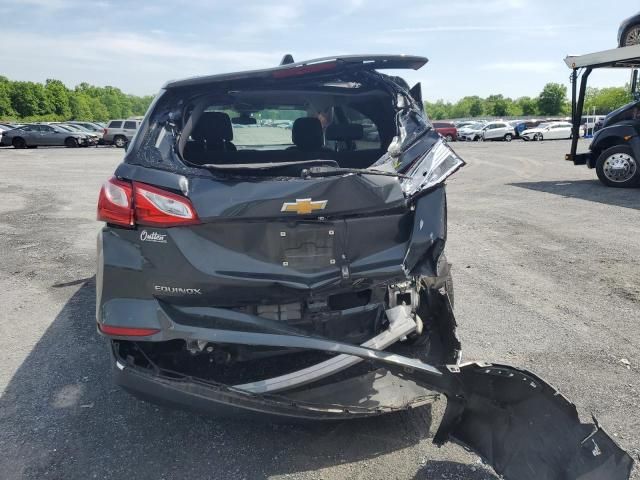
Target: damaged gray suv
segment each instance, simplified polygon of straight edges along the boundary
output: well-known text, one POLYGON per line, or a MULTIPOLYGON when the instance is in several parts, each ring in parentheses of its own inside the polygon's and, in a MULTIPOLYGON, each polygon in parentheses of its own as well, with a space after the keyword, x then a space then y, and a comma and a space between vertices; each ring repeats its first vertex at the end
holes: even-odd
POLYGON ((323 420, 362 418, 419 406, 437 393, 447 397, 447 408, 434 441, 441 444, 451 439, 466 445, 487 460, 499 474, 510 479, 594 478, 627 479, 633 461, 597 425, 581 423, 574 406, 546 383, 529 372, 504 365, 461 362, 461 346, 456 335, 451 272, 444 255, 447 234, 445 180, 465 164, 432 127, 423 110, 419 84, 410 90, 403 79, 380 72, 385 69, 418 69, 428 61, 425 57, 371 55, 337 57, 294 63, 288 55, 277 68, 195 78, 168 83, 154 101, 113 177, 105 183, 99 195, 98 218, 106 223, 98 238, 97 329, 109 341, 116 383, 143 399, 220 415, 240 413, 323 420))

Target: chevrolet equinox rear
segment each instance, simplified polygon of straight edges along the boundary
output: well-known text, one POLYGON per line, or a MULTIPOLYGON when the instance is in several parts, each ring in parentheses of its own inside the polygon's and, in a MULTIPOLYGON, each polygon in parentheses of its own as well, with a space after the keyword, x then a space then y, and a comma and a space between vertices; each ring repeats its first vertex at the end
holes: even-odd
MULTIPOLYGON (((402 78, 383 74, 380 69, 418 69, 427 62, 423 57, 374 55, 337 57, 294 63, 288 55, 277 68, 170 81, 155 99, 113 177, 105 182, 99 195, 98 218, 106 223, 98 237, 97 330, 109 340, 116 382, 141 398, 218 414, 253 413, 310 419, 358 418, 424 405, 440 393, 447 395, 447 409, 435 440, 439 444, 451 437, 475 450, 503 472, 526 465, 527 469, 505 478, 534 478, 545 466, 522 458, 527 454, 542 460, 581 454, 579 443, 594 425, 583 426, 564 398, 534 375, 508 366, 460 363, 460 344, 456 336, 451 273, 444 254, 447 233, 445 180, 465 164, 431 126, 423 110, 419 84, 410 90, 402 78), (549 429, 549 448, 521 432, 542 427, 549 429), (526 398, 531 413, 512 413, 526 398), (544 422, 535 427, 530 417, 544 411, 544 422), (510 450, 512 433, 519 438, 516 451, 510 450)), ((608 436, 596 428, 600 448, 610 448, 605 456, 589 461, 597 467, 613 454, 623 458, 608 436)))

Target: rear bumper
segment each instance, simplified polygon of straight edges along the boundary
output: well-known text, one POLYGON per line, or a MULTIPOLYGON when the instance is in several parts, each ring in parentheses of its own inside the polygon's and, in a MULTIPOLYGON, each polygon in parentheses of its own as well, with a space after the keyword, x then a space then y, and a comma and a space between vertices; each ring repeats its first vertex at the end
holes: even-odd
POLYGON ((432 403, 440 391, 447 397, 447 407, 433 442, 439 445, 449 440, 457 441, 479 455, 507 480, 539 480, 543 478, 593 478, 613 480, 625 480, 629 478, 634 460, 596 424, 582 424, 574 406, 556 390, 531 373, 503 365, 467 364, 447 369, 442 368, 437 376, 428 371, 428 366, 397 355, 396 359, 375 359, 376 364, 386 366, 390 363, 397 376, 383 369, 336 384, 289 395, 263 395, 245 392, 223 385, 206 384, 190 379, 174 379, 148 373, 126 365, 122 359, 113 358, 116 382, 138 397, 207 414, 276 417, 286 420, 335 420, 367 417, 432 403))

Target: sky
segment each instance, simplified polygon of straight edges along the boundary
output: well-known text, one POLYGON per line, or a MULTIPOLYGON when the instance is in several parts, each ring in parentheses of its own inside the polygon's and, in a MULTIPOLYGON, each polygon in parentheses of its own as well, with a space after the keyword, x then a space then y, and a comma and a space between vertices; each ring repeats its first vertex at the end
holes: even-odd
MULTIPOLYGON (((136 95, 154 94, 170 79, 276 66, 286 52, 298 60, 344 54, 377 53, 401 53, 427 56, 430 62, 419 71, 404 71, 400 74, 411 84, 422 82, 424 99, 454 101, 466 95, 536 96, 548 81, 569 85, 569 72, 562 59, 568 54, 581 54, 615 47, 619 22, 640 10, 639 0, 447 0, 409 0, 379 1, 355 0, 192 0, 184 3, 179 0, 0 0, 3 20, 0 24, 0 74, 15 80, 43 81, 48 78, 60 79, 70 87, 84 81, 100 86, 111 85, 136 95)), ((629 79, 629 71, 600 70, 591 74, 590 85, 599 87, 622 85, 629 79)))

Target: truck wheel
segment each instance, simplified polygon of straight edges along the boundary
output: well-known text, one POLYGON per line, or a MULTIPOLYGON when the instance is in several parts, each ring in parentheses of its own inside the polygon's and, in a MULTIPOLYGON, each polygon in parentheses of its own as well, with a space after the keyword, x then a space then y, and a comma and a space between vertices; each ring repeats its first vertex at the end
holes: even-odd
POLYGON ((617 145, 603 151, 599 156, 596 162, 596 170, 599 180, 604 184, 611 187, 618 187, 623 188, 637 186, 640 182, 640 171, 633 151, 631 147, 627 145, 617 145))
POLYGON ((451 134, 447 134, 445 137, 446 141, 448 142, 452 142, 453 140, 453 136, 451 134))
POLYGON ((630 46, 640 44, 640 25, 632 25, 623 35, 621 39, 621 47, 630 46))

